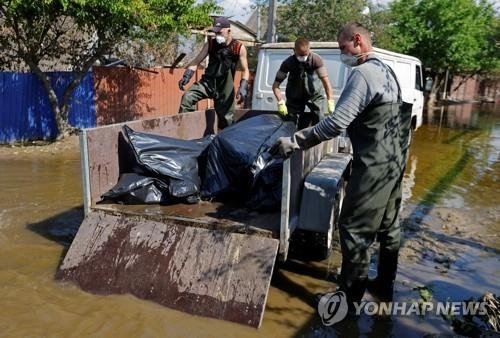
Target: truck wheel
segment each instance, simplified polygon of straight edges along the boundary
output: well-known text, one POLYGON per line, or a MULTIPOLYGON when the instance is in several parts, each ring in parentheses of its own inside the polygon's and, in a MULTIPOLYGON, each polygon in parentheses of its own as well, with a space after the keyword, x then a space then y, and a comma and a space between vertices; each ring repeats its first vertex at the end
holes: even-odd
POLYGON ((335 232, 338 226, 338 221, 341 207, 343 202, 345 191, 345 180, 341 178, 332 209, 329 229, 327 233, 322 233, 298 229, 293 232, 291 239, 290 252, 289 257, 309 261, 319 261, 327 259, 332 254, 332 249, 336 247, 335 243, 336 239, 335 232))

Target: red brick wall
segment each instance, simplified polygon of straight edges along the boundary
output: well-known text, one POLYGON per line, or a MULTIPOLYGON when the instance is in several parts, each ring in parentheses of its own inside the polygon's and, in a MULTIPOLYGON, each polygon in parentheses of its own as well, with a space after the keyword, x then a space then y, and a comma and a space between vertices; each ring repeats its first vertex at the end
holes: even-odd
POLYGON ((462 77, 455 76, 451 84, 449 97, 450 96, 459 100, 468 101, 472 101, 478 96, 478 92, 479 82, 476 76, 469 78, 464 82, 462 77))

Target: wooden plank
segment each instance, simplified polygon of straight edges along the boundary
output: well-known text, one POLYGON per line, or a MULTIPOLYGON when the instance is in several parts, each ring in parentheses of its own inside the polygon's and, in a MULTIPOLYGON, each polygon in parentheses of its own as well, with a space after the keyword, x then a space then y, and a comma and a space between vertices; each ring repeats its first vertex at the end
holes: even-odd
POLYGON ((245 208, 227 205, 221 202, 211 201, 200 201, 199 203, 193 204, 157 205, 132 205, 110 204, 98 204, 93 210, 102 210, 112 214, 131 216, 140 216, 146 219, 161 222, 174 221, 178 224, 189 226, 200 227, 208 229, 218 229, 226 231, 278 238, 279 232, 280 212, 259 212, 245 208))
POLYGON ((81 174, 82 188, 83 196, 84 214, 87 215, 90 211, 91 206, 90 191, 90 186, 89 167, 88 162, 89 164, 89 159, 86 129, 83 129, 79 136, 80 152, 81 174))
POLYGON ((289 248, 290 232, 290 225, 289 227, 290 219, 290 199, 291 191, 290 187, 291 181, 291 168, 290 159, 286 159, 283 164, 282 187, 282 192, 280 226, 280 237, 279 254, 279 258, 282 262, 286 261, 289 248))
POLYGON ((102 211, 92 211, 83 222, 63 262, 56 273, 56 279, 75 282, 84 290, 100 294, 117 294, 130 293, 142 299, 150 300, 168 307, 193 314, 231 321, 255 327, 260 326, 264 310, 279 241, 275 239, 179 225, 174 222, 157 222, 138 217, 122 217, 108 214, 102 211))

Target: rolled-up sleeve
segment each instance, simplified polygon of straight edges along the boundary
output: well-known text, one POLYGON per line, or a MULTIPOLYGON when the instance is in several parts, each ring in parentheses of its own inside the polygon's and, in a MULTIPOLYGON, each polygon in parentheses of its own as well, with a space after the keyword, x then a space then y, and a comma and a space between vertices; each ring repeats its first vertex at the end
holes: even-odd
POLYGON ((372 100, 372 96, 366 80, 359 70, 354 69, 351 73, 337 103, 334 113, 321 121, 314 127, 313 131, 315 136, 321 141, 327 140, 337 136, 348 127, 353 120, 363 111, 372 100))
POLYGON ((328 76, 327 70, 323 62, 322 58, 318 55, 313 53, 311 57, 312 59, 312 66, 313 68, 316 72, 319 78, 322 78, 328 76))
POLYGON ((287 59, 284 61, 283 61, 277 73, 276 72, 275 82, 281 83, 282 82, 285 80, 288 74, 289 70, 289 60, 287 59))

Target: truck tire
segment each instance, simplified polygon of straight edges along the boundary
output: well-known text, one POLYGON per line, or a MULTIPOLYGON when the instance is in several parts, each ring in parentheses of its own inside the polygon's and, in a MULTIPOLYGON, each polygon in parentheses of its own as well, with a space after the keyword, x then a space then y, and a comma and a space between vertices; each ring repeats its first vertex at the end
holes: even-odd
POLYGON ((344 197, 346 183, 343 177, 339 182, 339 186, 334 201, 334 205, 332 209, 331 214, 329 229, 327 233, 323 233, 298 229, 294 231, 291 238, 290 253, 291 258, 295 258, 303 260, 318 261, 324 260, 330 257, 332 249, 336 247, 336 239, 335 232, 338 227, 338 221, 344 197))

